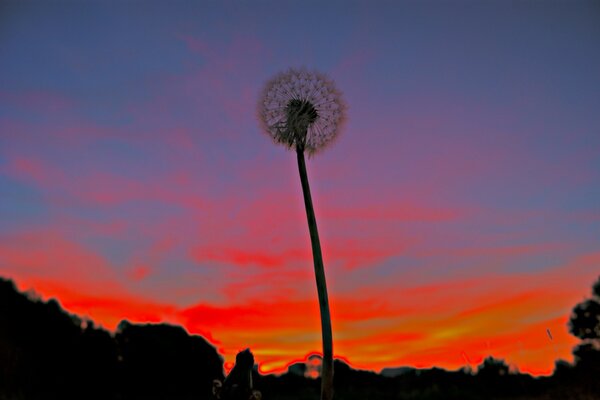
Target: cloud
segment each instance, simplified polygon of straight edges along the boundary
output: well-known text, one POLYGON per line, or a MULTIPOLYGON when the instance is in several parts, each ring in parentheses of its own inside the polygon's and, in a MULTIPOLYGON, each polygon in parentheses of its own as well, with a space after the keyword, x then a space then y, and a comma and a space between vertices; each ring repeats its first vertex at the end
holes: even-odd
POLYGON ((131 269, 128 275, 133 281, 140 281, 144 279, 150 275, 152 271, 151 267, 150 267, 146 265, 137 265, 131 269))
POLYGON ((108 172, 99 172, 94 169, 72 171, 68 171, 51 163, 31 157, 14 156, 9 158, 7 165, 3 168, 3 172, 15 179, 28 183, 41 190, 50 202, 88 207, 112 207, 137 201, 152 202, 161 202, 179 207, 194 208, 201 208, 204 204, 203 199, 198 197, 198 188, 188 188, 190 177, 188 173, 180 171, 171 171, 167 174, 139 179, 130 178, 120 174, 108 172))
POLYGON ((116 275, 105 258, 75 242, 66 239, 51 231, 39 231, 9 235, 4 235, 0 249, 0 266, 4 275, 27 279, 42 278, 57 280, 67 279, 71 285, 80 286, 88 290, 93 290, 99 288, 104 284, 115 279, 116 275))
POLYGON ((246 267, 252 265, 264 268, 282 267, 288 263, 292 263, 299 260, 304 261, 309 260, 311 256, 306 250, 298 250, 292 249, 277 253, 275 252, 246 251, 234 248, 210 249, 198 247, 191 250, 191 255, 196 262, 215 262, 232 264, 241 267, 246 267))
POLYGON ((455 220, 463 215, 462 211, 455 209, 444 209, 427 207, 409 203, 398 203, 378 204, 372 201, 367 205, 362 205, 358 207, 330 207, 323 210, 323 218, 335 220, 339 219, 352 220, 363 220, 371 222, 381 221, 382 222, 442 222, 455 220))

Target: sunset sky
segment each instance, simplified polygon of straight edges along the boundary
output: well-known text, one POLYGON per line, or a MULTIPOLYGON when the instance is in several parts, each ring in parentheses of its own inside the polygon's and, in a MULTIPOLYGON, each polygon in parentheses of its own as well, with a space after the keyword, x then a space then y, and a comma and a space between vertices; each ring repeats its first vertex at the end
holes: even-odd
POLYGON ((578 341, 567 332, 570 309, 587 295, 600 270, 600 10, 599 2, 440 2, 181 1, 147 2, 5 1, 0 4, 0 276, 14 279, 20 289, 33 289, 45 299, 55 297, 68 311, 87 316, 113 331, 120 320, 180 323, 191 333, 203 334, 232 363, 237 351, 250 346, 262 372, 283 371, 288 363, 320 350, 320 326, 309 236, 295 156, 259 131, 255 105, 264 83, 280 70, 304 66, 328 74, 341 90, 348 105, 348 121, 335 144, 307 162, 324 255, 332 312, 335 353, 357 368, 379 370, 386 366, 442 367, 451 369, 477 364, 490 354, 527 373, 550 374, 557 358, 572 360, 571 349, 578 341))

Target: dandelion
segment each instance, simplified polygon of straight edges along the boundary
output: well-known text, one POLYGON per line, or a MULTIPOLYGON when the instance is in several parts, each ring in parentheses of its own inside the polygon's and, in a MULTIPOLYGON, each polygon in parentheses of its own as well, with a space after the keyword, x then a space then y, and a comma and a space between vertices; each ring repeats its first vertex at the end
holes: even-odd
POLYGON ((293 149, 304 151, 311 155, 331 142, 339 132, 345 116, 345 107, 340 94, 330 79, 317 72, 290 69, 286 72, 278 74, 266 84, 259 103, 259 116, 263 128, 272 138, 276 142, 293 149))
POLYGON ((316 282, 320 308, 323 352, 321 400, 329 400, 333 399, 333 344, 330 311, 321 249, 306 168, 304 153, 313 154, 333 141, 339 132, 345 116, 345 106, 339 93, 331 80, 317 72, 291 69, 276 76, 267 83, 259 102, 259 118, 265 132, 276 142, 296 151, 301 182, 311 241, 316 282))

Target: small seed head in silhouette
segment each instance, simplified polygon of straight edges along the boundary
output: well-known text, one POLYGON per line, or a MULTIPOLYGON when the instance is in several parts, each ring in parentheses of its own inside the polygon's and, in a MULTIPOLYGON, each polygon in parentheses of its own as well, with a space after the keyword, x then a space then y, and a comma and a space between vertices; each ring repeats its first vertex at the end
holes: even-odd
POLYGON ((310 155, 324 147, 336 137, 345 118, 345 106, 340 93, 335 87, 334 83, 324 75, 314 71, 309 71, 302 69, 292 69, 277 75, 267 83, 259 100, 259 118, 263 128, 272 138, 275 142, 280 143, 288 147, 305 151, 310 155))

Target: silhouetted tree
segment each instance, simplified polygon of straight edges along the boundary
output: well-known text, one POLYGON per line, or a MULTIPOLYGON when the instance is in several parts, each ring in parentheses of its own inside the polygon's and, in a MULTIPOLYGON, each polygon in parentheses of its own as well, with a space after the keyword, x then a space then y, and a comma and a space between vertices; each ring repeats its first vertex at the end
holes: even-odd
POLYGON ((78 346, 78 359, 79 373, 77 379, 80 393, 87 393, 85 398, 102 400, 116 397, 118 374, 118 353, 116 344, 114 339, 109 332, 94 325, 93 321, 87 319, 84 320, 78 346))
POLYGON ((495 378, 503 376, 508 375, 509 371, 509 367, 504 360, 498 359, 490 356, 485 358, 483 362, 480 366, 478 370, 477 375, 481 377, 488 377, 495 378))
POLYGON ((322 383, 321 400, 329 400, 333 399, 333 344, 331 322, 326 282, 320 243, 315 215, 313 207, 306 167, 304 153, 313 154, 331 142, 338 134, 345 115, 345 106, 333 82, 321 73, 290 69, 289 71, 279 74, 267 83, 259 102, 259 111, 262 127, 274 141, 296 151, 299 171, 311 240, 316 281, 320 307, 323 349, 322 383))
POLYGON ((89 399, 108 400, 144 399, 195 400, 210 399, 212 379, 223 377, 223 361, 214 347, 198 336, 190 336, 180 327, 165 325, 135 325, 124 321, 120 324, 116 339, 108 331, 96 327, 91 320, 85 320, 65 312, 55 300, 44 302, 30 293, 26 295, 19 292, 11 281, 0 278, 0 399, 31 400, 62 400, 89 399))
POLYGON ((261 391, 254 390, 253 382, 254 362, 254 357, 248 348, 236 354, 236 363, 222 384, 218 379, 213 382, 213 393, 216 399, 225 400, 260 400, 262 397, 261 391))
POLYGON ((600 339, 600 277, 597 282, 593 285, 592 292, 592 297, 576 305, 573 311, 570 319, 569 328, 570 332, 577 337, 585 341, 590 340, 597 343, 600 339))
POLYGON ((74 398, 74 378, 79 373, 77 344, 81 333, 80 319, 63 311, 56 300, 45 302, 30 298, 18 292, 11 281, 0 279, 0 363, 4 367, 0 387, 0 392, 31 398, 57 399, 74 398))
POLYGON ((583 340, 589 339, 594 340, 600 339, 600 303, 594 299, 588 299, 583 302, 576 305, 570 320, 570 332, 574 335, 583 340))
POLYGON ((222 379, 223 375, 222 364, 223 360, 209 343, 201 337, 188 335, 183 328, 165 324, 133 324, 123 320, 119 325, 115 336, 119 350, 123 379, 120 383, 125 397, 132 399, 208 399, 212 397, 212 383, 214 379, 222 379))
POLYGON ((573 352, 575 359, 575 365, 573 373, 571 377, 573 383, 577 388, 576 390, 584 395, 593 393, 597 395, 600 391, 600 351, 600 276, 592 287, 592 297, 585 300, 574 307, 569 323, 569 331, 583 342, 576 346, 573 352))
POLYGON ((599 277, 592 287, 592 292, 593 296, 597 299, 600 299, 600 277, 599 277))

